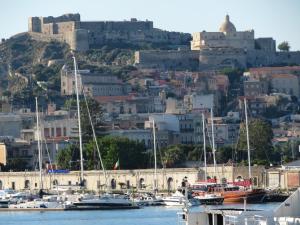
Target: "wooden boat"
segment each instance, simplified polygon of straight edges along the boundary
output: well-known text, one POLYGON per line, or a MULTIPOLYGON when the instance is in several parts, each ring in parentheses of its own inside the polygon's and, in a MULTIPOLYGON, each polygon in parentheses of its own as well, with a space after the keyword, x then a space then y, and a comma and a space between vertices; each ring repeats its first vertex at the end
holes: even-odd
MULTIPOLYGON (((222 197, 224 199, 224 203, 240 203, 244 202, 245 197, 247 201, 249 203, 255 203, 262 202, 264 199, 266 195, 266 191, 263 189, 252 189, 251 190, 250 185, 246 186, 240 186, 229 184, 223 184, 204 182, 196 182, 196 183, 192 185, 192 190, 194 194, 195 195, 199 195, 200 192, 211 194, 222 197)), ((243 183, 247 184, 250 182, 245 182, 243 183)))
POLYGON ((242 190, 237 187, 239 189, 225 187, 224 189, 216 192, 221 194, 220 195, 224 197, 224 202, 227 203, 240 203, 244 202, 245 198, 248 203, 258 203, 263 201, 266 194, 265 190, 261 189, 250 189, 242 190))

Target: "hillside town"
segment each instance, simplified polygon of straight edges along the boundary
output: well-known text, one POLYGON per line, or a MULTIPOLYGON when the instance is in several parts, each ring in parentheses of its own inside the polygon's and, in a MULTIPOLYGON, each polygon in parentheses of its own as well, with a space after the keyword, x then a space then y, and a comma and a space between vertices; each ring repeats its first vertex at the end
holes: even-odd
MULTIPOLYGON (((175 189, 176 185, 170 182, 180 183, 181 178, 176 178, 174 174, 189 170, 197 174, 195 169, 203 167, 203 144, 206 139, 208 165, 212 168, 214 163, 213 154, 217 157, 216 162, 218 169, 242 167, 239 173, 234 168, 227 175, 215 174, 210 170, 210 178, 239 180, 251 178, 256 186, 293 189, 300 185, 300 51, 291 52, 286 41, 277 52, 277 45, 274 37, 255 37, 255 30, 238 31, 227 14, 218 31, 196 31, 192 34, 155 29, 153 21, 140 21, 134 18, 128 21, 105 21, 91 22, 81 21, 79 14, 67 14, 59 17, 29 17, 28 31, 1 41, 0 66, 1 79, 0 96, 0 155, 1 171, 9 171, 12 175, 18 171, 37 171, 39 162, 38 147, 43 147, 42 162, 44 170, 79 170, 79 165, 76 150, 78 146, 78 114, 76 106, 76 87, 79 91, 81 112, 86 116, 83 123, 83 141, 86 149, 93 139, 88 117, 91 112, 96 134, 102 141, 102 148, 106 149, 103 143, 129 145, 128 149, 135 148, 137 158, 132 163, 121 149, 116 148, 118 155, 104 154, 106 169, 111 171, 118 160, 125 177, 128 170, 153 169, 153 147, 157 148, 158 167, 171 171, 166 184, 159 183, 163 189, 175 189), (253 172, 253 177, 249 177, 245 168, 248 164, 245 140, 245 113, 248 113, 253 172), (37 128, 37 113, 34 97, 38 97, 40 124, 37 128), (78 68, 74 68, 72 55, 77 59, 78 68), (85 104, 89 104, 90 112, 85 111, 85 104), (243 103, 247 100, 246 112, 243 103), (259 137, 266 142, 256 141, 259 137)), ((95 158, 96 152, 91 148, 85 152, 85 169, 96 170, 101 167, 95 158)), ((6 179, 0 181, 0 188, 29 188, 29 182, 6 179)), ((135 177, 135 186, 150 186, 152 177, 147 180, 135 177)), ((88 184, 92 190, 101 185, 89 179, 88 184)), ((112 178, 113 188, 121 188, 115 184, 124 178, 112 178)), ((129 186, 129 178, 122 183, 129 186)), ((37 181, 30 181, 36 183, 31 188, 37 187, 37 181)))

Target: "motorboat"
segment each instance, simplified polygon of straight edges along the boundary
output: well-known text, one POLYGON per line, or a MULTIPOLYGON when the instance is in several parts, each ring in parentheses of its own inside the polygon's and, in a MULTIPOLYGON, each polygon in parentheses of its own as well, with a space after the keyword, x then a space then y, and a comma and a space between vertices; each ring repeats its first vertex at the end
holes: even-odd
POLYGON ((137 196, 132 198, 133 202, 140 206, 153 206, 164 205, 164 202, 161 196, 155 196, 154 194, 150 193, 142 193, 144 194, 140 194, 137 196))
POLYGON ((123 209, 138 208, 138 207, 134 205, 132 201, 127 196, 121 195, 105 194, 101 196, 96 196, 93 198, 84 199, 80 199, 77 201, 72 203, 72 204, 69 208, 81 210, 102 209, 123 209))
POLYGON ((11 200, 5 199, 1 199, 0 202, 0 208, 8 208, 10 201, 11 200))
POLYGON ((224 199, 225 198, 221 196, 216 194, 202 193, 204 194, 199 194, 193 197, 199 200, 201 205, 219 205, 223 204, 224 199))
POLYGON ((193 206, 200 205, 200 201, 197 199, 193 198, 191 194, 189 193, 188 193, 186 198, 185 194, 185 190, 178 189, 177 191, 170 196, 164 197, 162 199, 165 205, 168 206, 183 206, 186 204, 190 205, 188 206, 193 206))
POLYGON ((60 201, 59 197, 57 196, 46 196, 46 197, 35 199, 31 201, 27 201, 13 204, 9 204, 8 208, 21 209, 35 209, 40 208, 57 209, 61 209, 65 208, 65 205, 63 201, 60 201))

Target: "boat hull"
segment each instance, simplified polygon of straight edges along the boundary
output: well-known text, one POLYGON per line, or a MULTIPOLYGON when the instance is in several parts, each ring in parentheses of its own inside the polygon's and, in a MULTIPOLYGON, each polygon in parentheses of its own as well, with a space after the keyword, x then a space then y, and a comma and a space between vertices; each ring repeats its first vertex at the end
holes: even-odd
POLYGON ((244 199, 246 199, 248 203, 257 203, 262 202, 266 194, 267 193, 263 190, 259 189, 258 190, 234 191, 226 191, 221 193, 221 196, 224 197, 224 203, 240 203, 244 202, 244 199))
POLYGON ((216 197, 214 198, 197 198, 199 201, 201 205, 219 205, 223 204, 224 200, 224 198, 222 197, 216 197))

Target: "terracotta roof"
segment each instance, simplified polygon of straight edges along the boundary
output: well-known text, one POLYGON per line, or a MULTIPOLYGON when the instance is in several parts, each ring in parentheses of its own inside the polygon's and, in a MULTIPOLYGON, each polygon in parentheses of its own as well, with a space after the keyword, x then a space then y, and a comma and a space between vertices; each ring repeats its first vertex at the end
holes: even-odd
POLYGON ((292 74, 272 74, 271 77, 274 78, 296 78, 297 80, 297 76, 296 76, 292 74))
POLYGON ((279 70, 283 71, 284 69, 284 71, 295 70, 300 70, 300 66, 287 66, 285 67, 267 67, 251 68, 248 70, 251 72, 266 72, 279 70))

